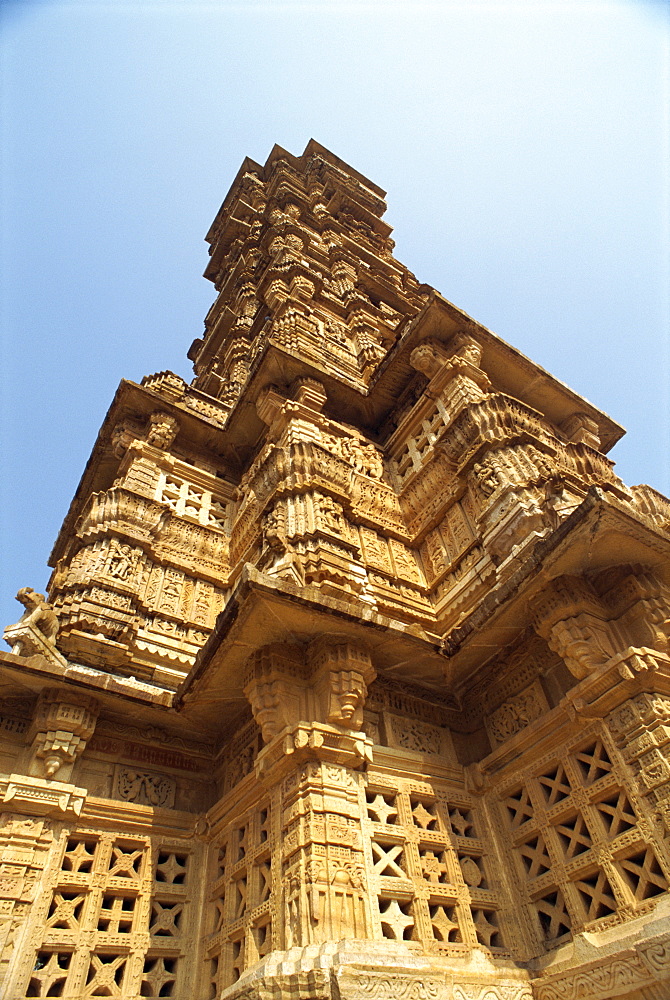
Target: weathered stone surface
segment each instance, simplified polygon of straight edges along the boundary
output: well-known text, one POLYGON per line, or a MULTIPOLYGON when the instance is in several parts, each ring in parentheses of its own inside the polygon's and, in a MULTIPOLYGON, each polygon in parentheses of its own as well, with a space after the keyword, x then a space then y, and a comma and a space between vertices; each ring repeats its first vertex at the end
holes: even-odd
POLYGON ((17 594, 27 613, 4 633, 12 652, 0 655, 0 992, 6 997, 183 997, 245 1000, 577 1000, 582 997, 656 1000, 670 990, 670 638, 670 502, 648 486, 625 487, 605 454, 623 432, 613 421, 418 281, 394 256, 382 190, 312 140, 298 158, 275 146, 264 166, 246 159, 207 237, 217 297, 192 348, 194 383, 164 371, 119 387, 54 549, 48 598, 24 587, 17 594))

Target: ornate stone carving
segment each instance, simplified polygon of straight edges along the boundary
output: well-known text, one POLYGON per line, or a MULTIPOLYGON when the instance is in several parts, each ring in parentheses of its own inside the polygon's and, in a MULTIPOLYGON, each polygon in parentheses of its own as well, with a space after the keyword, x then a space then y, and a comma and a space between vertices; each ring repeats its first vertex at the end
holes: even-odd
POLYGON ((546 700, 540 694, 536 688, 530 688, 505 702, 493 713, 487 723, 488 732, 496 743, 502 743, 523 729, 537 718, 541 716, 546 709, 546 700))
POLYGON ((161 774, 124 767, 117 767, 115 774, 115 784, 114 791, 116 796, 124 801, 156 807, 170 808, 174 805, 176 786, 176 782, 168 776, 161 774))
POLYGON ((95 700, 58 689, 45 689, 39 698, 29 733, 32 743, 31 750, 36 771, 51 780, 58 772, 61 780, 68 780, 74 762, 81 754, 94 731, 99 708, 95 700))
POLYGON ((151 414, 149 420, 149 428, 147 432, 147 442, 151 445, 160 449, 165 450, 169 449, 173 442, 179 430, 179 422, 173 417, 165 413, 157 411, 151 414))
POLYGON ((0 714, 0 802, 0 992, 4 996, 225 996, 230 1000, 323 1000, 397 997, 408 1000, 557 1000, 637 994, 660 999, 670 970, 666 926, 670 904, 670 502, 649 487, 625 487, 605 454, 621 433, 613 422, 427 287, 394 258, 381 189, 312 141, 301 157, 275 147, 263 166, 246 159, 208 235, 216 298, 189 353, 196 374, 192 386, 170 371, 121 384, 56 544, 48 600, 24 588, 25 616, 5 632, 15 655, 4 653, 0 714))

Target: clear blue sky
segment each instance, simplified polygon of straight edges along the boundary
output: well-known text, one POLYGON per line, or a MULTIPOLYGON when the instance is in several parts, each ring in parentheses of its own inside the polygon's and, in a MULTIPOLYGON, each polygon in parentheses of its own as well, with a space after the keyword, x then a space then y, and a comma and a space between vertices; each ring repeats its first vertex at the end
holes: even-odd
POLYGON ((611 453, 625 482, 646 482, 669 493, 668 306, 668 10, 652 0, 492 2, 281 2, 72 2, 4 2, 2 9, 4 156, 3 332, 0 626, 16 621, 21 608, 12 599, 19 586, 46 587, 46 560, 118 381, 169 368, 190 379, 186 352, 213 298, 213 286, 200 277, 208 259, 203 238, 245 154, 263 162, 275 141, 297 154, 312 136, 386 189, 398 257, 429 284, 623 423, 629 434, 611 453))

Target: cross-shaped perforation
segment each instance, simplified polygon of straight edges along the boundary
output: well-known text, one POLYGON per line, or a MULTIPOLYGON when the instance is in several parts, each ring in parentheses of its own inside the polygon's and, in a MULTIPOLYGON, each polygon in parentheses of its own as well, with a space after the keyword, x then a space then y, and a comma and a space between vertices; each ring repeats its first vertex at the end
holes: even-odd
POLYGON ((225 874, 227 859, 227 843, 225 843, 216 848, 216 878, 220 878, 225 874))
POLYGON ((592 845, 592 840, 584 816, 580 813, 576 813, 570 817, 566 818, 554 827, 566 859, 569 860, 589 850, 592 845))
POLYGON ((208 962, 209 968, 210 996, 215 997, 219 996, 219 977, 221 969, 221 956, 218 954, 211 957, 208 962))
POLYGON ((92 954, 91 956, 86 985, 84 989, 84 996, 122 996, 123 979, 128 955, 110 954, 92 954))
POLYGON ((548 892, 541 898, 536 900, 535 904, 544 936, 547 941, 556 940, 571 930, 571 920, 566 907, 565 901, 560 889, 554 888, 548 892))
POLYGON ((637 822, 637 818, 624 790, 619 790, 608 796, 594 803, 594 804, 605 825, 609 837, 613 838, 625 831, 632 828, 637 822))
POLYGON ((431 883, 436 884, 449 883, 448 868, 446 861, 446 851, 434 847, 428 848, 419 847, 419 852, 421 869, 425 879, 431 883))
POLYGON ((209 523, 215 527, 222 529, 226 529, 227 519, 227 508, 225 504, 212 500, 209 512, 209 523))
POLYGON ((534 816, 534 810, 528 789, 524 785, 516 791, 509 794, 505 800, 505 805, 508 812, 512 828, 515 829, 519 827, 534 816))
POLYGON ((270 834, 270 811, 268 807, 259 810, 259 843, 263 844, 268 841, 270 834))
POLYGON ((109 874, 116 877, 123 877, 135 880, 139 879, 141 872, 141 865, 144 854, 143 848, 132 849, 133 847, 117 843, 112 848, 109 866, 109 874))
POLYGON ((540 833, 519 846, 518 850, 528 878, 533 879, 547 871, 551 868, 551 863, 543 837, 540 833))
POLYGON ((571 785, 563 764, 560 763, 545 775, 538 776, 538 782, 544 795, 547 807, 551 807, 569 796, 571 791, 571 785))
POLYGON ((590 921, 604 917, 616 911, 616 903, 613 891, 606 874, 601 868, 591 874, 585 875, 574 883, 585 909, 585 920, 590 921))
POLYGON ((64 988, 71 963, 72 956, 71 952, 57 952, 39 951, 36 957, 28 988, 27 996, 64 996, 64 988))
POLYGON ((377 875, 406 878, 407 877, 403 867, 404 863, 404 849, 402 844, 385 844, 374 841, 372 842, 373 866, 373 873, 377 875))
POLYGON ((264 859, 257 864, 259 884, 258 885, 258 904, 267 901, 270 897, 272 885, 271 870, 271 863, 269 859, 264 859))
POLYGON ((612 771, 612 764, 602 741, 598 739, 582 750, 575 752, 573 756, 577 764, 583 783, 588 786, 612 771))
POLYGON ((226 921, 226 897, 224 893, 214 900, 214 907, 212 931, 213 933, 217 933, 223 926, 226 921))
POLYGON ((270 953, 272 949, 272 925, 270 921, 257 925, 254 929, 254 936, 258 957, 260 958, 270 953))
POLYGON ((183 908, 183 903, 175 903, 153 900, 151 910, 150 934, 157 936, 170 937, 178 935, 182 918, 183 908))
POLYGON ((69 929, 78 929, 80 921, 81 913, 86 896, 84 895, 61 890, 54 892, 47 921, 47 927, 69 929))
POLYGON ((618 858, 618 866, 623 872, 627 882, 637 901, 641 901, 663 893, 668 889, 668 882, 651 847, 646 846, 635 853, 623 858, 618 858))
POLYGON ((239 919, 244 915, 247 905, 247 877, 244 875, 235 880, 234 884, 235 888, 235 914, 234 919, 239 919))
POLYGON ((131 933, 136 901, 133 897, 108 894, 104 896, 101 903, 98 919, 98 930, 110 933, 131 933))
POLYGON ((245 967, 245 938, 241 937, 231 942, 232 962, 232 967, 233 981, 237 981, 240 977, 245 967))
POLYGON ((246 825, 237 828, 234 833, 236 845, 236 860, 241 860, 246 856, 248 845, 248 829, 246 825))

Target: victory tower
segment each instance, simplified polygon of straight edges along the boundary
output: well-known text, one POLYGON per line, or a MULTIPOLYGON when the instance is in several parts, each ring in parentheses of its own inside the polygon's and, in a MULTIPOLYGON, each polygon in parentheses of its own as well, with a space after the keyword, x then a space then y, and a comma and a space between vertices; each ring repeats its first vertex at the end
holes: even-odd
POLYGON ((169 997, 198 1000, 571 1000, 578 997, 660 1000, 670 991, 670 501, 648 486, 624 486, 606 455, 623 432, 616 423, 417 279, 394 256, 382 190, 313 140, 298 158, 276 146, 264 165, 245 160, 207 236, 216 299, 189 353, 196 375, 191 385, 169 371, 120 384, 54 548, 48 599, 25 586, 17 595, 27 612, 4 633, 13 651, 1 654, 0 774, 0 969, 6 998, 169 997))

